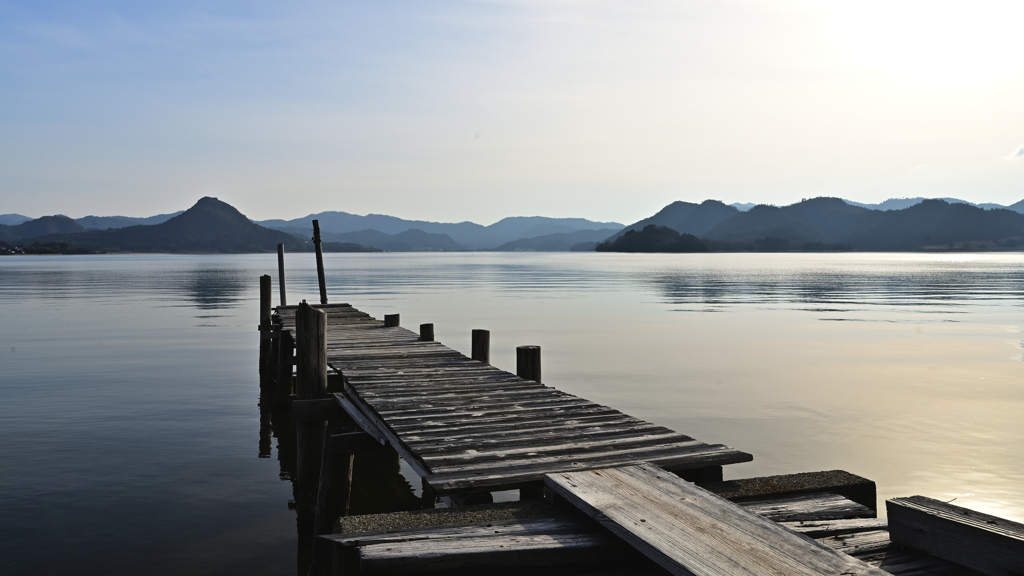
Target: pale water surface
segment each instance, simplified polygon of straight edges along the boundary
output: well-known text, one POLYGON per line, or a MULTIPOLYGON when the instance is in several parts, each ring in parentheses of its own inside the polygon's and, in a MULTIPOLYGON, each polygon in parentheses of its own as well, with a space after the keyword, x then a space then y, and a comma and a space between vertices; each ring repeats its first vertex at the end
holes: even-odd
MULTIPOLYGON (((726 467, 726 478, 840 468, 875 479, 881 497, 922 494, 1024 521, 1024 254, 770 254, 628 255, 585 253, 457 253, 453 254, 326 254, 330 300, 349 302, 376 317, 399 311, 407 328, 433 321, 438 341, 468 353, 471 328, 491 329, 493 364, 513 371, 515 345, 541 344, 545 383, 711 442, 723 442, 754 454, 754 463, 726 467)), ((270 458, 261 458, 257 371, 258 275, 276 273, 276 255, 133 255, 0 258, 0 438, 0 574, 132 574, 137 573, 286 574, 295 572, 295 520, 275 445, 270 458)), ((287 255, 289 298, 317 300, 313 255, 287 255)))

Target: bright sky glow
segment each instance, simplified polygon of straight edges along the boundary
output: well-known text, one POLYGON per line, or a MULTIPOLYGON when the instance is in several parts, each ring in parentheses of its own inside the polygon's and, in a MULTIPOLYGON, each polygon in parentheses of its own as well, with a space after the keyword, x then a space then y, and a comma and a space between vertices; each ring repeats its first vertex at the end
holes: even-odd
POLYGON ((866 202, 920 195, 1012 204, 1024 196, 1024 66, 1016 28, 1024 19, 1024 4, 1009 2, 746 0, 669 1, 489 0, 445 2, 98 2, 0 2, 0 213, 146 215, 186 208, 202 195, 216 195, 254 218, 295 217, 323 210, 384 213, 410 218, 491 222, 508 215, 579 216, 602 220, 636 221, 674 200, 787 203, 818 195, 835 195, 866 202))

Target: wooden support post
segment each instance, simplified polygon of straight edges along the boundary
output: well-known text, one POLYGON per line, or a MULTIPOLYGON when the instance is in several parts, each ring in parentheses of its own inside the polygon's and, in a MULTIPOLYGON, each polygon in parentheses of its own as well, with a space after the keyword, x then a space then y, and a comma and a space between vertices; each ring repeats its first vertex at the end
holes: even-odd
POLYGON ((314 238, 313 238, 315 250, 319 285, 320 295, 320 303, 323 305, 328 303, 325 278, 322 249, 322 244, 320 236, 319 220, 312 220, 314 232, 314 238))
POLYGON ((262 275, 260 278, 260 299, 259 320, 260 342, 259 369, 261 383, 267 382, 270 378, 269 369, 269 355, 271 347, 272 313, 271 295, 272 289, 270 275, 262 275))
MULTIPOLYGON (((322 464, 319 476, 314 531, 316 535, 331 533, 334 522, 340 516, 348 516, 350 507, 352 474, 355 451, 349 450, 338 450, 332 446, 331 437, 341 432, 340 427, 328 426, 324 430, 322 464)), ((382 447, 377 443, 377 449, 382 447)))
POLYGON ((722 466, 710 466, 701 468, 682 470, 677 472, 677 475, 686 480, 701 485, 715 483, 719 483, 723 481, 723 470, 722 466))
POLYGON ((303 301, 296 311, 295 319, 296 331, 295 337, 297 349, 296 362, 296 394, 299 399, 310 399, 324 397, 327 384, 328 370, 326 360, 326 313, 310 306, 303 301))
POLYGON ((284 244, 277 244, 278 260, 279 283, 280 301, 280 306, 287 306, 286 297, 285 270, 284 263, 284 244))
POLYGON ((438 497, 434 489, 428 484, 424 478, 421 478, 421 507, 424 509, 435 509, 438 497))
POLYGON ((541 351, 540 346, 533 346, 529 345, 517 347, 517 375, 527 380, 531 380, 541 383, 541 351))
POLYGON ((281 407, 287 405, 290 399, 292 393, 293 381, 293 368, 295 364, 295 341, 290 330, 279 330, 278 347, 277 383, 276 406, 281 407))
MULTIPOLYGON (((296 311, 295 319, 296 331, 296 397, 303 400, 326 397, 327 376, 326 353, 326 313, 310 306, 303 301, 296 311)), ((296 423, 296 477, 295 494, 297 511, 309 522, 313 520, 323 447, 325 420, 310 420, 296 423)))
POLYGON ((474 329, 472 332, 472 347, 471 358, 485 364, 489 364, 490 334, 488 330, 480 329, 474 329))
POLYGON ((400 314, 386 314, 384 317, 384 327, 396 327, 400 326, 400 314))
POLYGON ((420 325, 420 335, 419 339, 422 341, 434 341, 434 327, 432 323, 426 323, 420 325))

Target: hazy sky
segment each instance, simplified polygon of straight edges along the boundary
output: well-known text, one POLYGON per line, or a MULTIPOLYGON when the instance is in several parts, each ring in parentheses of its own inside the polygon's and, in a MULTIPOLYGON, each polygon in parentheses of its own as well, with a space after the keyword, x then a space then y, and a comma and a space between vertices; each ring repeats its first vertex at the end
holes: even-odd
POLYGON ((832 195, 868 202, 918 195, 1010 204, 1024 198, 1024 52, 1020 38, 1024 2, 718 0, 551 0, 262 2, 0 1, 0 213, 141 216, 187 208, 203 195, 218 196, 252 218, 297 217, 324 210, 390 214, 408 218, 489 223, 508 215, 578 216, 601 220, 636 221, 674 200, 789 204, 807 196, 832 195))

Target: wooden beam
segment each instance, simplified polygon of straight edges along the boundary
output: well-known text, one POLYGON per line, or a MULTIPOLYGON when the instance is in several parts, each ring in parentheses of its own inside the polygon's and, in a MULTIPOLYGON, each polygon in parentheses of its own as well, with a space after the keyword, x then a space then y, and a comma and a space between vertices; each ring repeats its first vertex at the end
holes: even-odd
POLYGON ((816 576, 845 574, 849 576, 886 576, 885 572, 814 542, 650 464, 618 468, 551 474, 545 478, 546 487, 589 515, 645 555, 673 574, 684 576, 730 576, 777 574, 796 576, 816 576))
POLYGON ((300 400, 296 399, 291 402, 293 418, 295 422, 315 420, 330 420, 344 416, 345 412, 338 404, 336 400, 332 398, 324 398, 320 399, 308 399, 300 400))
POLYGON ((1024 524, 1014 522, 922 496, 886 500, 890 537, 894 543, 926 552, 931 555, 968 567, 990 576, 1012 576, 1024 574, 1024 524))
MULTIPOLYGON (((334 455, 350 455, 371 452, 387 451, 391 449, 387 444, 383 444, 378 440, 365 432, 357 431, 355 432, 347 432, 336 434, 331 434, 326 437, 326 443, 324 447, 324 453, 334 455)), ((339 407, 335 401, 336 408, 341 411, 340 405, 339 407)))

